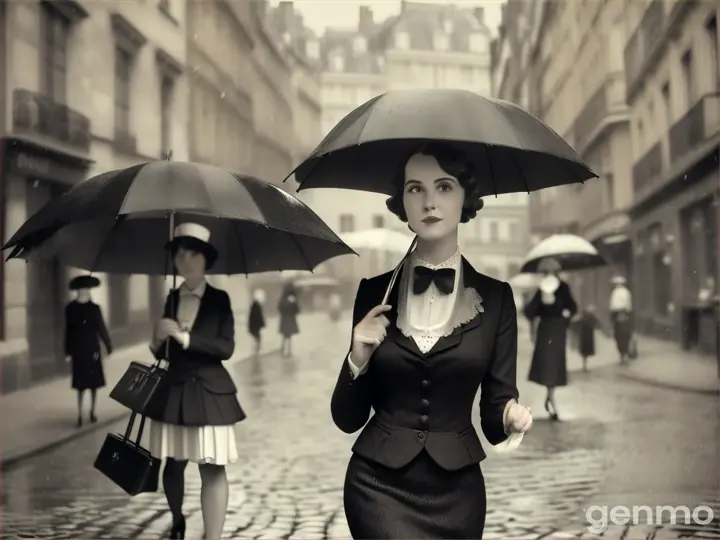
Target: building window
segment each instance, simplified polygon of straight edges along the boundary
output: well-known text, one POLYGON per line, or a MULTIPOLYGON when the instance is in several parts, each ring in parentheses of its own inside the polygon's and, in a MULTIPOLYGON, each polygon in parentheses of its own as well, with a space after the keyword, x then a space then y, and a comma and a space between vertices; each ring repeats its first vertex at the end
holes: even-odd
POLYGON ((665 125, 669 128, 672 124, 673 117, 672 116, 672 108, 670 88, 670 83, 668 80, 663 86, 661 91, 664 111, 665 119, 665 125))
POLYGON ((41 27, 42 31, 41 53, 42 57, 41 74, 43 93, 57 103, 66 104, 67 82, 67 65, 69 36, 71 23, 48 3, 42 3, 41 27))
POLYGON ((512 220, 509 224, 509 238, 511 242, 516 242, 520 241, 519 227, 517 222, 512 220))
POLYGON ((345 233, 354 231, 354 216, 350 214, 340 214, 340 222, 339 226, 340 230, 340 233, 345 233))
POLYGON ((448 51, 450 47, 450 43, 449 36, 445 33, 441 31, 437 31, 434 36, 434 49, 437 51, 448 51))
POLYGON ((482 33, 477 32, 471 34, 469 40, 469 44, 470 52, 477 54, 482 53, 488 53, 488 40, 486 36, 482 33))
POLYGON ((115 54, 115 121, 116 131, 125 134, 130 134, 131 85, 133 60, 132 55, 123 48, 117 47, 115 54))
POLYGON ((344 57, 340 54, 336 53, 331 56, 331 67, 332 71, 338 72, 342 72, 345 68, 344 57))
POLYGON ((695 76, 693 64, 693 54, 691 49, 688 49, 683 55, 681 61, 686 94, 686 103, 688 108, 695 104, 698 96, 697 95, 695 80, 695 76))
POLYGON ((161 108, 160 112, 161 116, 161 151, 163 155, 167 154, 172 148, 172 135, 171 131, 172 119, 172 102, 174 85, 174 81, 168 77, 162 77, 161 84, 160 95, 161 108))
POLYGON ((374 215, 372 220, 373 228, 384 228, 385 226, 385 216, 381 215, 374 215))
POLYGON ((712 90, 716 91, 720 90, 720 55, 718 49, 718 32, 717 17, 716 15, 712 15, 706 24, 706 29, 707 39, 711 57, 708 64, 711 71, 711 83, 713 86, 712 90))
POLYGON ((406 50, 410 48, 410 38, 409 33, 405 32, 396 32, 394 42, 396 48, 406 50))
POLYGON ((489 231, 490 241, 493 242, 497 242, 499 239, 499 230, 498 223, 494 221, 490 221, 489 224, 489 231))

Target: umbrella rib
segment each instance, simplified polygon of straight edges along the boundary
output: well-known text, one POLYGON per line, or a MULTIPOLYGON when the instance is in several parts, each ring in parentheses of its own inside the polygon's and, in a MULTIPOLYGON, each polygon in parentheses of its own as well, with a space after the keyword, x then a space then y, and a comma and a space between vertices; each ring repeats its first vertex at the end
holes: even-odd
POLYGON ((237 224, 235 220, 231 220, 231 228, 236 236, 238 240, 239 248, 240 250, 246 277, 248 277, 249 273, 248 263, 243 244, 243 240, 241 235, 237 228, 237 224))
POLYGON ((119 221, 124 221, 124 217, 119 215, 115 217, 115 222, 111 228, 109 234, 101 245, 96 254, 95 259, 91 268, 89 269, 91 273, 95 272, 95 268, 108 245, 110 241, 117 233, 119 221))
POLYGON ((311 265, 300 244, 295 237, 293 233, 287 232, 286 232, 297 248, 304 260, 307 265, 307 269, 312 272, 314 269, 312 265, 311 265))

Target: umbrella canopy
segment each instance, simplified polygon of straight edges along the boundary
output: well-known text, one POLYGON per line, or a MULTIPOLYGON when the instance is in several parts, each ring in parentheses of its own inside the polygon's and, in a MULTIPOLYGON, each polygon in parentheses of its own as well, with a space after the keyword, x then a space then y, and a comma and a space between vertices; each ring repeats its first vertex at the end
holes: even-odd
POLYGON ((365 230, 341 234, 340 238, 354 250, 360 250, 365 249, 397 253, 405 255, 414 237, 393 230, 380 228, 375 228, 365 230))
POLYGON ((96 277, 88 275, 82 275, 74 278, 70 281, 69 288, 70 290, 89 289, 99 287, 101 283, 99 279, 96 277))
POLYGON ((519 192, 529 192, 560 185, 583 182, 596 176, 566 142, 544 123, 513 103, 481 96, 473 92, 454 89, 425 89, 388 92, 372 99, 351 112, 337 124, 303 163, 292 172, 301 189, 328 187, 392 194, 392 180, 413 152, 429 141, 444 141, 465 152, 473 163, 477 179, 482 182, 480 196, 519 192))
POLYGON ((590 242, 579 236, 568 234, 561 234, 548 237, 530 250, 521 269, 522 273, 539 273, 539 265, 543 259, 551 258, 556 260, 563 271, 583 269, 606 265, 607 263, 590 242))
POLYGON ((210 244, 218 250, 219 257, 209 274, 229 274, 284 270, 310 270, 331 257, 353 253, 318 216, 303 203, 276 186, 252 177, 229 172, 212 166, 192 163, 160 161, 109 172, 81 183, 61 197, 51 202, 30 218, 2 249, 14 248, 9 258, 40 259, 57 256, 67 264, 92 271, 138 274, 169 274, 172 270, 165 247, 175 226, 187 222, 198 223, 210 231, 210 244))

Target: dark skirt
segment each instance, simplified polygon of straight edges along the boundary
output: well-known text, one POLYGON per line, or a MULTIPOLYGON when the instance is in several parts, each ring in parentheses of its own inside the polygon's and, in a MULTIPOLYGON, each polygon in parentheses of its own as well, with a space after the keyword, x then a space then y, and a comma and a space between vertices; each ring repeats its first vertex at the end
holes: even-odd
POLYGON ((628 354, 630 342, 632 337, 632 327, 629 315, 622 313, 614 314, 613 320, 614 330, 614 336, 618 352, 623 355, 628 354))
POLYGON ((592 327, 587 327, 581 325, 578 330, 579 336, 579 352, 582 357, 590 357, 595 355, 595 329, 592 327))
POLYGON ((422 451, 411 463, 401 469, 390 469, 358 455, 354 454, 349 463, 344 484, 344 505, 346 517, 351 534, 354 539, 427 539, 436 538, 459 539, 481 539, 485 525, 486 505, 485 482, 479 465, 475 464, 457 471, 447 471, 436 464, 426 451, 422 451))
POLYGON ((532 382, 548 387, 567 386, 566 347, 568 323, 565 318, 542 318, 538 324, 536 342, 528 378, 532 382))
POLYGON ((288 338, 299 333, 299 329, 296 316, 292 315, 281 315, 280 320, 280 332, 283 337, 288 338))
POLYGON ((106 386, 103 364, 98 352, 97 358, 93 355, 83 355, 73 356, 71 360, 72 379, 71 384, 72 388, 76 390, 94 390, 106 386))
POLYGON ((182 384, 176 384, 166 383, 156 392, 148 408, 147 415, 150 419, 170 424, 184 426, 213 426, 232 425, 244 420, 246 416, 237 398, 236 393, 217 393, 211 392, 198 380, 189 380, 182 384))

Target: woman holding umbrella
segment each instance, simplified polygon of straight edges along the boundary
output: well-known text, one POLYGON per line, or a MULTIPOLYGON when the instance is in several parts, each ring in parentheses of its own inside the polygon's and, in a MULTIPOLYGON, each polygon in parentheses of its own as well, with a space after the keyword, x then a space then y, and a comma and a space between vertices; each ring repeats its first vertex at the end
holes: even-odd
POLYGON ((478 463, 486 456, 471 422, 471 409, 478 387, 482 387, 481 414, 483 431, 492 444, 500 444, 512 434, 523 434, 533 423, 529 410, 518 404, 516 381, 517 319, 512 291, 509 285, 478 273, 460 254, 457 243, 459 224, 473 219, 484 204, 477 194, 478 180, 465 155, 444 144, 428 144, 412 154, 398 174, 387 206, 418 235, 417 248, 403 266, 401 279, 392 286, 390 272, 361 282, 355 300, 353 316, 354 328, 350 353, 346 356, 332 397, 331 410, 335 424, 346 433, 354 433, 366 424, 372 406, 376 412, 355 443, 345 479, 344 494, 345 512, 353 538, 482 538, 485 522, 485 481, 478 463), (391 286, 389 305, 382 304, 386 287, 391 286))
POLYGON ((72 368, 72 388, 77 391, 77 401, 78 409, 77 426, 81 427, 83 423, 82 407, 85 390, 90 390, 91 400, 89 419, 91 423, 97 422, 96 407, 97 390, 106 385, 101 355, 100 341, 105 344, 108 355, 112 353, 112 344, 100 307, 92 302, 90 290, 100 285, 99 279, 88 275, 75 277, 70 283, 70 289, 76 292, 76 298, 65 307, 65 355, 72 368))
POLYGON ((233 313, 228 293, 210 286, 205 280, 205 272, 211 268, 218 257, 218 251, 209 243, 210 231, 199 224, 185 223, 176 227, 173 239, 168 245, 177 274, 185 279, 182 286, 170 292, 166 301, 163 318, 157 323, 151 347, 157 359, 169 360, 167 385, 154 396, 147 415, 152 421, 150 427, 149 451, 153 456, 167 459, 163 472, 163 486, 173 519, 171 538, 182 539, 185 534, 185 521, 182 511, 184 492, 184 470, 189 460, 198 464, 202 484, 201 495, 202 512, 207 540, 220 540, 228 504, 229 490, 225 467, 238 459, 234 429, 235 424, 245 419, 245 414, 236 397, 237 390, 229 374, 222 364, 232 356, 235 346, 233 313))
POLYGON ((577 312, 578 308, 567 283, 561 280, 558 275, 561 269, 560 263, 555 258, 546 258, 539 262, 538 271, 544 275, 534 296, 525 309, 526 317, 539 320, 536 331, 535 347, 528 379, 547 388, 545 409, 553 420, 560 420, 554 394, 555 388, 567 385, 566 350, 568 324, 577 312))

